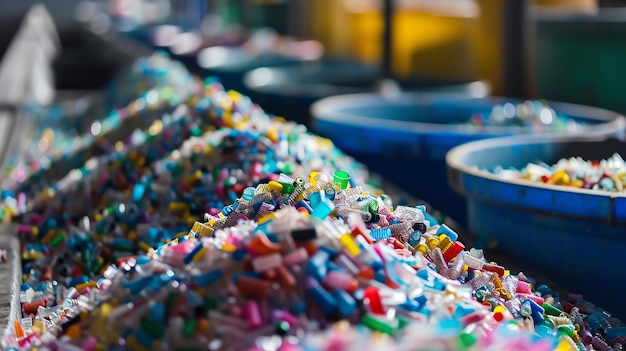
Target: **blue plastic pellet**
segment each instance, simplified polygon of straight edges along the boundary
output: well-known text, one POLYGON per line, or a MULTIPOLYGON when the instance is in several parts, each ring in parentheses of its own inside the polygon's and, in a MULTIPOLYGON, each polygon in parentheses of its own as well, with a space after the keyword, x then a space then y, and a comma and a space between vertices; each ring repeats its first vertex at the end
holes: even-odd
POLYGON ((340 313, 344 316, 349 316, 355 311, 356 307, 356 302, 352 296, 346 292, 342 290, 336 290, 331 294, 337 302, 337 306, 340 313))
POLYGON ((166 312, 165 305, 161 303, 156 303, 151 307, 151 311, 150 314, 152 319, 161 323, 164 323, 165 321, 166 312))
POLYGON ((436 233, 438 235, 444 234, 449 237, 452 242, 455 242, 458 238, 458 234, 450 228, 445 224, 441 224, 436 233))
POLYGON ((610 328, 606 328, 606 336, 607 340, 611 340, 618 337, 625 337, 626 335, 626 327, 614 327, 610 328))
POLYGON ((203 243, 200 241, 192 250, 191 252, 184 257, 183 261, 185 264, 189 264, 194 258, 194 257, 203 247, 203 243))
POLYGON ((199 275, 195 276, 196 282, 200 287, 204 287, 208 286, 222 277, 223 273, 221 270, 213 270, 206 273, 199 275))
POLYGON ((133 202, 137 202, 141 200, 143 197, 145 193, 145 189, 146 189, 145 185, 141 183, 139 183, 134 186, 132 194, 132 200, 133 202))
POLYGON ((312 206, 313 210, 311 216, 314 217, 324 220, 326 218, 333 212, 334 208, 334 203, 326 198, 322 198, 317 204, 312 206))
POLYGON ((389 227, 385 227, 383 228, 379 228, 370 230, 370 236, 375 240, 380 240, 390 238, 392 237, 392 232, 390 228, 389 227))
POLYGON ((325 250, 320 250, 315 253, 307 263, 305 267, 307 274, 312 277, 316 279, 321 280, 326 276, 328 270, 327 265, 328 260, 329 262, 330 256, 325 250))
POLYGON ((333 296, 327 291, 318 283, 312 279, 308 279, 307 286, 308 284, 307 292, 311 297, 325 313, 329 314, 333 312, 337 307, 337 302, 333 296))
POLYGON ((146 331, 142 328, 139 328, 135 334, 135 337, 140 344, 149 349, 151 348, 153 343, 154 339, 151 334, 146 331))
POLYGON ((379 282, 384 283, 386 280, 386 276, 384 270, 380 269, 381 270, 376 270, 374 275, 374 279, 379 282))
POLYGON ((122 287, 129 290, 131 293, 135 294, 141 291, 147 286, 151 283, 153 276, 149 275, 150 276, 140 277, 133 280, 127 281, 122 282, 122 287))

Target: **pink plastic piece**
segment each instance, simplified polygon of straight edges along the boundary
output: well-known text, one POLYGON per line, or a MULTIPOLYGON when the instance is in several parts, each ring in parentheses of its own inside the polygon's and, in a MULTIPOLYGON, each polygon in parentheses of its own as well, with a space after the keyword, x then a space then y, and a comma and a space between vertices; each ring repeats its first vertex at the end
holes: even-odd
POLYGON ((261 312, 259 306, 256 301, 246 301, 243 307, 244 315, 246 316, 249 328, 251 329, 255 329, 259 327, 263 324, 261 316, 261 312))
POLYGON ((254 271, 259 272, 264 272, 282 265, 282 257, 279 253, 276 253, 257 257, 252 260, 252 264, 254 271))
POLYGON ((283 261, 285 265, 294 265, 306 262, 309 256, 307 250, 303 247, 301 247, 287 255, 283 257, 283 261))
POLYGON ((520 280, 519 282, 518 280, 516 292, 519 293, 527 294, 531 294, 532 292, 530 287, 531 287, 530 283, 526 282, 520 280))

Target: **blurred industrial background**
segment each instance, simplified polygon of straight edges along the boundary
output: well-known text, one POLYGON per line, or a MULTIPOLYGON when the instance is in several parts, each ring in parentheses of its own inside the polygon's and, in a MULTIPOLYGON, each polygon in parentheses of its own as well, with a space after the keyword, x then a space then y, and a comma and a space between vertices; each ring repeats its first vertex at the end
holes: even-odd
MULTIPOLYGON (((484 80, 490 84, 492 94, 525 97, 538 97, 583 103, 624 110, 626 106, 614 88, 623 78, 622 56, 626 54, 619 44, 626 31, 624 25, 626 13, 620 8, 625 1, 564 0, 508 1, 492 0, 393 0, 391 48, 392 70, 395 78, 420 77, 459 81, 484 80)), ((88 2, 72 0, 50 1, 0 1, 0 12, 4 18, 17 18, 35 3, 43 3, 60 27, 78 20, 101 34, 107 31, 134 32, 151 30, 152 43, 179 54, 201 53, 201 48, 222 44, 232 47, 240 44, 259 28, 271 28, 276 34, 299 40, 314 40, 320 44, 326 57, 352 59, 362 63, 380 64, 384 45, 384 1, 368 0, 232 0, 210 1, 182 0, 120 0, 88 2), (168 33, 177 36, 170 47, 165 41, 168 33)), ((270 36, 255 36, 257 46, 269 45, 270 36)), ((306 50, 301 46, 294 51, 306 50)), ((274 51, 287 49, 274 47, 274 51)))

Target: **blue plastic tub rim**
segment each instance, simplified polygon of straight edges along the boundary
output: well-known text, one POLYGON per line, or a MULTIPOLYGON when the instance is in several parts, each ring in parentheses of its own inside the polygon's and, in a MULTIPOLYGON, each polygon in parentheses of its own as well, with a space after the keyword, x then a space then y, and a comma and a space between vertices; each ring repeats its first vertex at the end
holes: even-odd
MULTIPOLYGON (((477 129, 471 125, 461 124, 443 124, 393 120, 385 116, 375 117, 363 116, 343 111, 352 107, 366 108, 368 106, 384 106, 403 105, 420 107, 428 105, 443 104, 452 104, 457 106, 481 108, 509 102, 517 104, 525 100, 498 97, 480 98, 469 98, 455 94, 419 93, 405 93, 395 96, 387 96, 371 93, 364 93, 335 96, 323 99, 313 104, 311 108, 312 114, 317 121, 357 128, 369 127, 374 128, 383 128, 388 131, 411 132, 418 134, 438 134, 479 135, 486 137, 491 137, 533 132, 532 127, 510 127, 484 126, 477 129)), ((609 132, 624 129, 626 125, 622 115, 616 112, 594 107, 560 102, 548 102, 549 106, 559 113, 575 118, 598 123, 581 126, 580 132, 609 132)), ((471 116, 468 112, 468 121, 471 116)))
MULTIPOLYGON (((538 183, 522 180, 514 180, 504 179, 492 173, 479 169, 475 164, 467 164, 467 158, 472 157, 476 153, 483 153, 507 147, 513 152, 522 152, 523 148, 529 146, 550 147, 556 144, 571 142, 603 142, 609 140, 606 135, 598 133, 592 133, 584 135, 569 136, 549 135, 513 136, 475 141, 453 148, 446 156, 449 183, 454 190, 472 199, 515 208, 525 211, 542 213, 557 216, 624 225, 626 221, 626 193, 615 193, 606 191, 574 188, 538 183)), ((624 141, 623 130, 618 136, 624 141)))

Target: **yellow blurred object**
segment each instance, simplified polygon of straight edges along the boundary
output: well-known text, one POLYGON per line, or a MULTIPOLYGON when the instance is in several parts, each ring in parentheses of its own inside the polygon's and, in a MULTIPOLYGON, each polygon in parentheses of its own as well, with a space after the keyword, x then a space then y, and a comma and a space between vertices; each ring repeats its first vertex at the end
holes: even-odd
MULTIPOLYGON (((442 78, 470 79, 476 76, 471 34, 475 29, 480 10, 473 0, 396 0, 393 34, 393 68, 396 75, 403 77, 412 75, 442 78)), ((380 1, 370 0, 344 0, 344 5, 350 15, 351 40, 354 52, 360 59, 373 63, 378 63, 382 47, 381 38, 383 30, 383 23, 380 1)))
POLYGON ((475 47, 475 53, 476 65, 479 77, 487 80, 491 83, 494 96, 502 94, 502 72, 503 68, 502 57, 502 43, 503 39, 502 32, 503 21, 502 23, 503 3, 504 0, 477 0, 476 2, 480 8, 480 14, 475 31, 471 33, 473 37, 472 41, 475 47))
MULTIPOLYGON (((398 77, 419 76, 456 80, 485 79, 491 83, 494 96, 502 93, 503 52, 502 17, 504 0, 396 0, 394 24, 393 70, 398 77)), ((316 0, 308 2, 309 23, 307 23, 309 37, 314 38, 322 43, 328 56, 352 57, 377 65, 381 57, 383 24, 381 9, 382 0, 316 0)), ((597 9, 597 0, 533 0, 532 4, 551 11, 575 10, 588 11, 597 9)))

